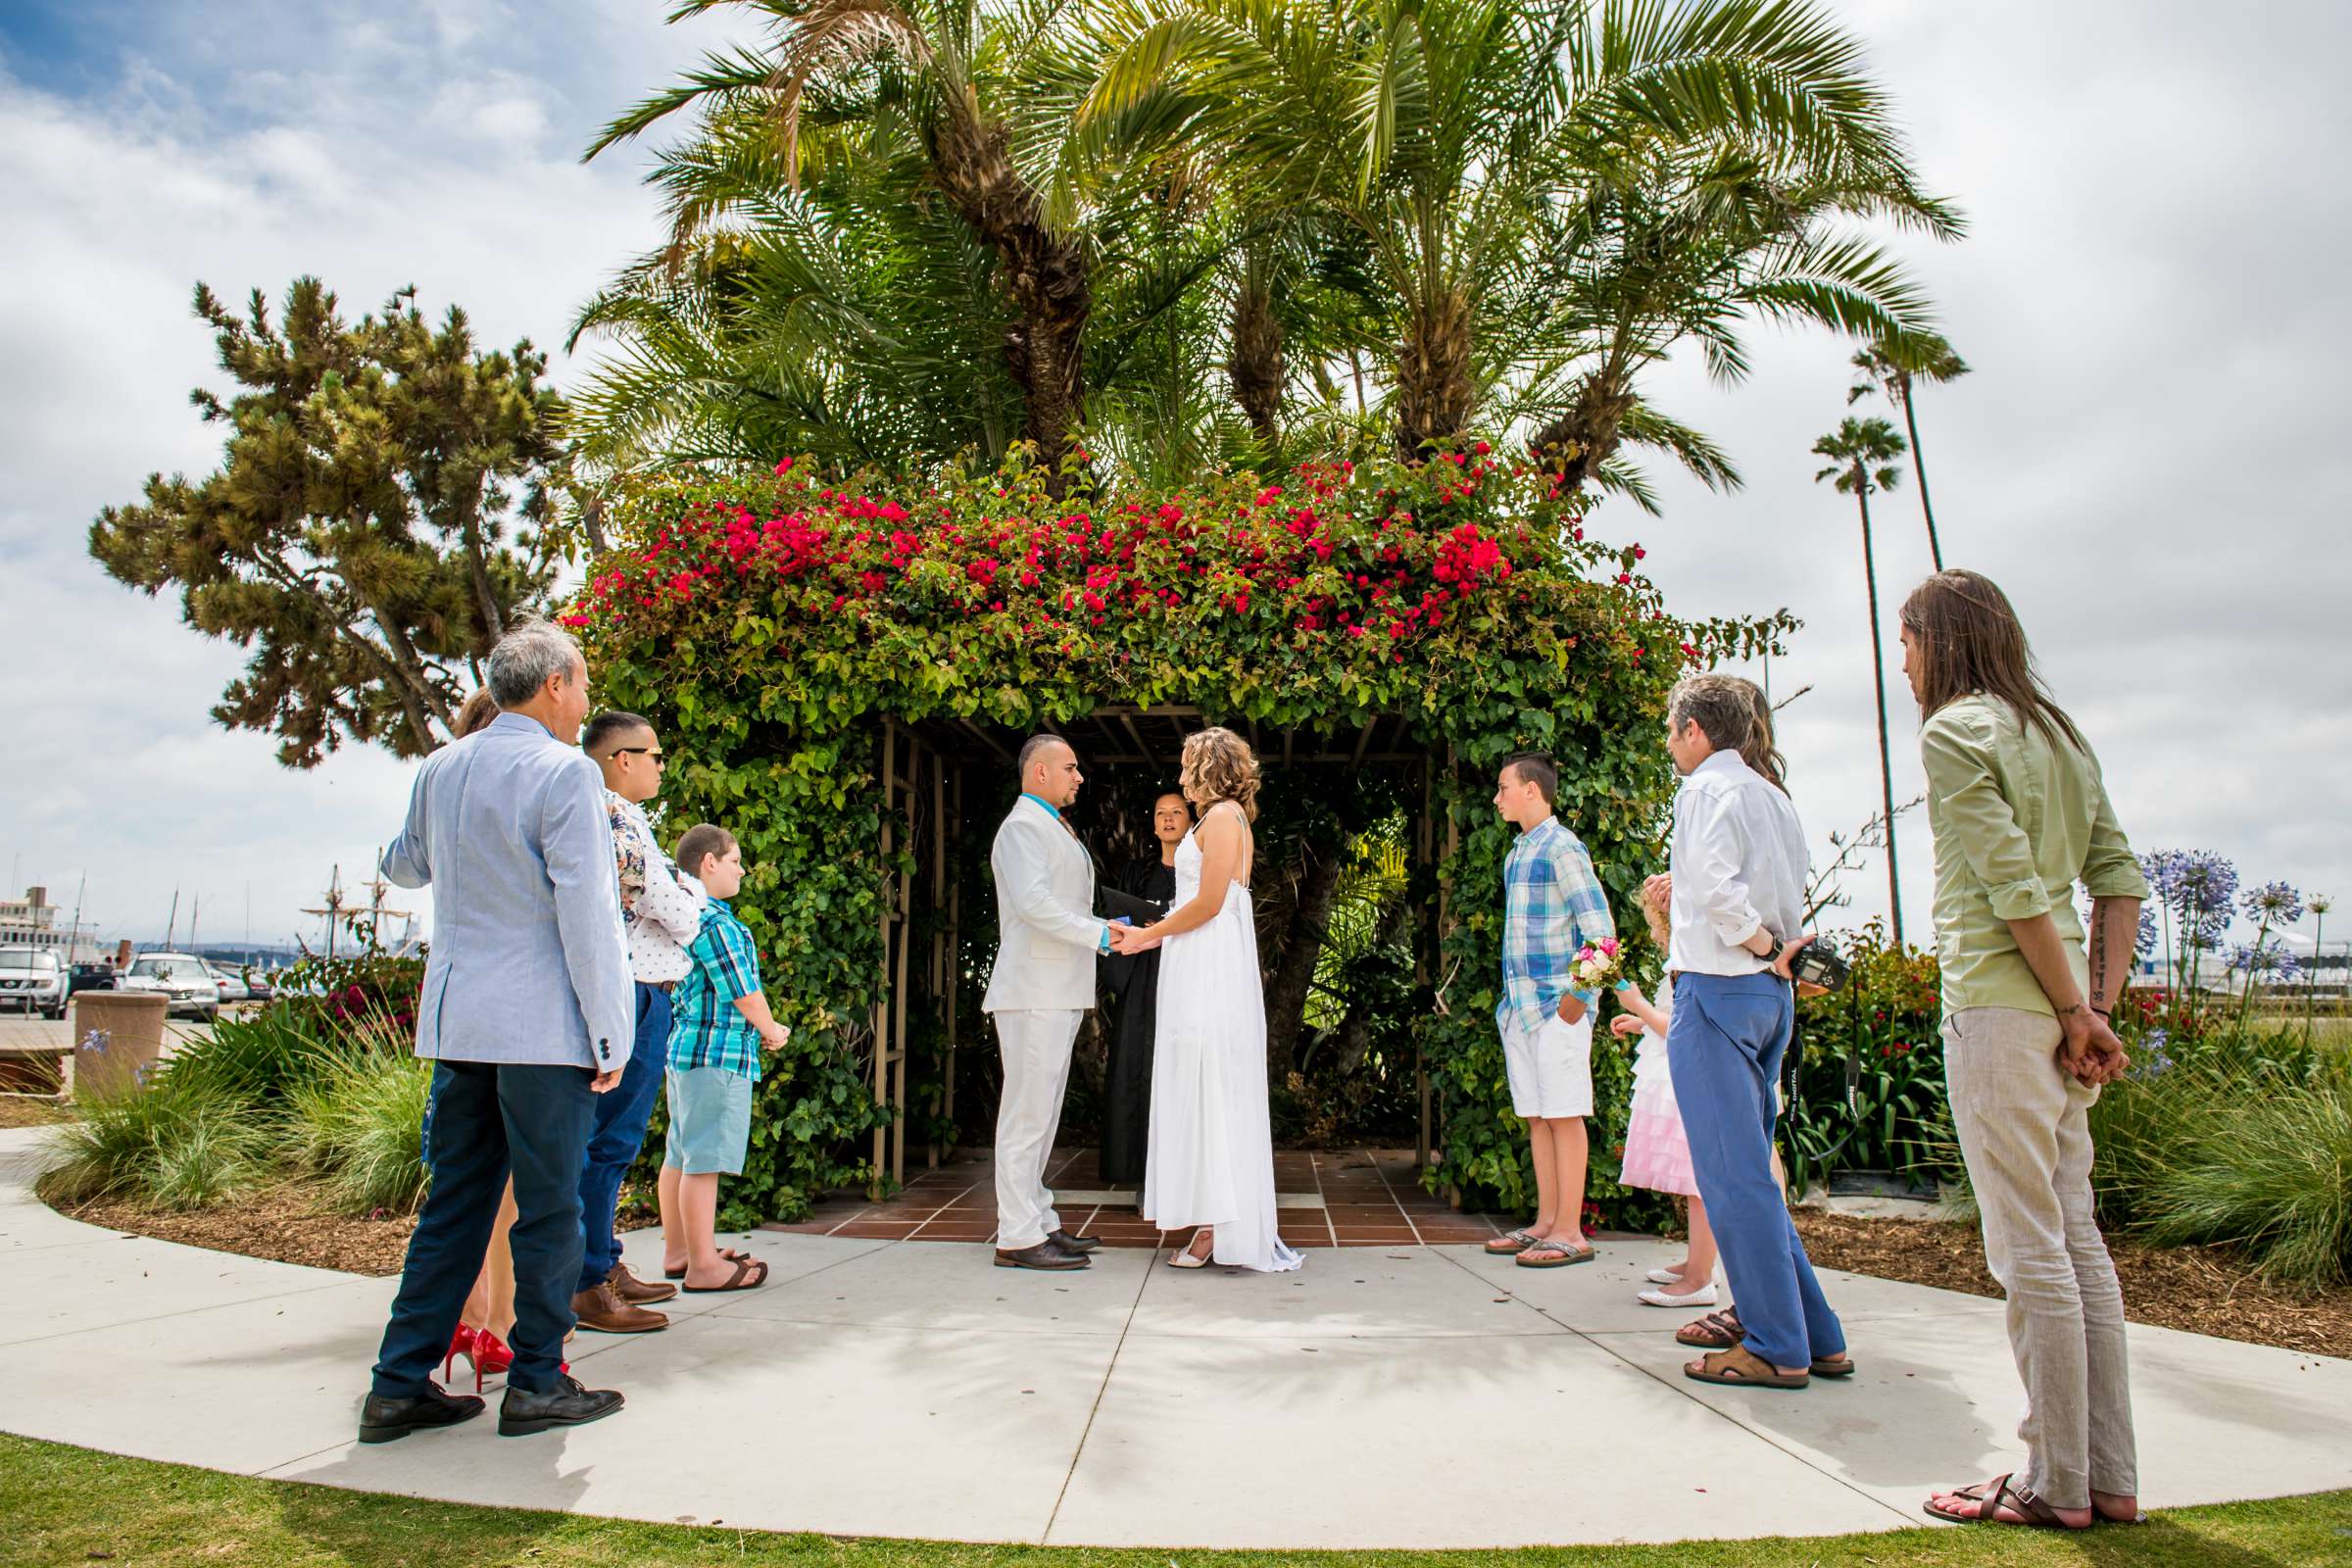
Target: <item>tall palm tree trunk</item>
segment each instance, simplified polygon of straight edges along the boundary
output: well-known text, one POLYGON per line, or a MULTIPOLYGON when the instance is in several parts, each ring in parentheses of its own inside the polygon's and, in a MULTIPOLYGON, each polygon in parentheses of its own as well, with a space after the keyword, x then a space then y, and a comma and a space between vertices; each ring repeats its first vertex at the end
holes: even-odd
POLYGON ((934 172, 961 220, 999 256, 1002 285, 1017 318, 1005 331, 1006 364, 1025 400, 1024 438, 1036 443, 1038 459, 1050 469, 1049 490, 1061 494, 1060 463, 1074 448, 1084 401, 1084 335, 1091 310, 1091 267, 1081 242, 1055 232, 1045 222, 1042 199, 1013 167, 1008 129, 1002 122, 983 120, 969 102, 952 99, 934 133, 934 172))
POLYGON ((1917 427, 1914 404, 1914 388, 1910 375, 1903 373, 1898 382, 1914 466, 1935 570, 1940 572, 1943 568, 1938 539, 1933 514, 1928 482, 1924 470, 1924 458, 1917 427))
POLYGON ((1886 826, 1891 934, 1898 950, 1904 945, 1896 847, 1896 819, 1892 799, 1890 754, 1881 625, 1876 588, 1871 522, 1866 500, 1869 487, 1866 466, 1856 464, 1856 493, 1860 514, 1873 653, 1873 667, 1882 771, 1883 808, 1886 826))

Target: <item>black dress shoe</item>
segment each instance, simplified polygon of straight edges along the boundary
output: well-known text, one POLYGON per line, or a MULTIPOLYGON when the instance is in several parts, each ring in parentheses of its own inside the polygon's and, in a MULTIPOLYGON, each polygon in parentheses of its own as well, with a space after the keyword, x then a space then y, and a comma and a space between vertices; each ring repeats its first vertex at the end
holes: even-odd
POLYGON ((1101 1246, 1097 1239, 1063 1230, 1055 1230, 1049 1235, 1048 1241, 1065 1251, 1075 1254, 1091 1253, 1101 1246))
POLYGON ((1090 1261, 1084 1254, 1065 1250, 1049 1239, 1026 1249, 1012 1250, 998 1249, 995 1253, 995 1265, 999 1267, 1031 1269, 1050 1271, 1070 1271, 1090 1267, 1090 1261))
POLYGON ((451 1396, 428 1382, 426 1394, 409 1397, 396 1397, 370 1393, 364 1402, 358 1441, 370 1444, 390 1442, 406 1436, 412 1431, 456 1425, 480 1414, 486 1407, 484 1399, 471 1396, 451 1396))
POLYGON ((595 1421, 617 1411, 624 1403, 623 1396, 616 1391, 589 1391, 570 1375, 559 1375, 555 1388, 541 1394, 510 1385, 505 1395, 499 1425, 500 1436, 526 1436, 562 1426, 573 1426, 595 1421))

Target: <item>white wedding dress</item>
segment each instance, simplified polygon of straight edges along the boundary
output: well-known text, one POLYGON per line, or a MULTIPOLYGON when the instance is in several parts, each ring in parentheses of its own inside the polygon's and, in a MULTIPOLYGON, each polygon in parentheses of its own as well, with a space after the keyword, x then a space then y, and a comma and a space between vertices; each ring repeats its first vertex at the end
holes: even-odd
MULTIPOLYGON (((1206 924, 1166 939, 1162 948, 1142 1214, 1166 1231, 1213 1225, 1213 1261, 1262 1271, 1297 1270, 1303 1260, 1278 1237, 1266 1066, 1266 1033, 1251 898, 1238 881, 1229 887, 1223 906, 1206 924)), ((1176 851, 1174 909, 1192 901, 1200 889, 1203 857, 1195 832, 1176 851)))

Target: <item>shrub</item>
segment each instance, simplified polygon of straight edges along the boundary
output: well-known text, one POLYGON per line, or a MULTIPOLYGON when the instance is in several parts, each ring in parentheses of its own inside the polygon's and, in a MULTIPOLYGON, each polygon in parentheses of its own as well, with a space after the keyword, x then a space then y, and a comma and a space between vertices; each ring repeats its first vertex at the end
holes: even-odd
POLYGON ((229 1104, 254 1108, 282 1105, 295 1082, 309 1072, 309 1063, 324 1044, 303 1010, 275 1004, 261 1012, 247 1016, 222 1015, 215 1023, 209 1037, 184 1044, 159 1065, 158 1088, 208 1096, 229 1104))
POLYGON ((1941 1037, 1937 964, 1932 954, 1891 948, 1875 919, 1843 944, 1853 971, 1848 985, 1833 995, 1806 999, 1798 1004, 1796 1057, 1784 1071, 1785 1134, 1789 1179, 1800 1191, 1841 1169, 1867 1169, 1906 1175, 1927 1184, 1955 1178, 1959 1163, 1950 1124, 1941 1037), (1851 1101, 1848 1097, 1849 1059, 1853 1076, 1851 1101))
POLYGON ((406 1040, 384 1029, 353 1051, 315 1055, 316 1073, 292 1094, 292 1136, 298 1157, 322 1179, 330 1204, 340 1212, 363 1215, 381 1210, 407 1214, 419 1206, 428 1179, 423 1156, 423 1121, 430 1095, 432 1064, 410 1054, 406 1040))
POLYGON ((81 1102, 81 1120, 60 1126, 54 1137, 63 1160, 40 1178, 37 1191, 49 1201, 67 1204, 114 1199, 155 1207, 193 1208, 241 1196, 265 1184, 270 1175, 271 1128, 241 1103, 205 1089, 159 1084, 150 1090, 131 1085, 81 1102))
POLYGON ((2134 1074, 2108 1088, 2093 1110, 2094 1177, 2103 1217, 2124 1231, 2164 1246, 2234 1245, 2269 1277, 2317 1290, 2352 1280, 2352 1067, 2282 1033, 2250 1037, 2217 1031, 2182 1046, 2161 1036, 2141 1039, 2134 1074))

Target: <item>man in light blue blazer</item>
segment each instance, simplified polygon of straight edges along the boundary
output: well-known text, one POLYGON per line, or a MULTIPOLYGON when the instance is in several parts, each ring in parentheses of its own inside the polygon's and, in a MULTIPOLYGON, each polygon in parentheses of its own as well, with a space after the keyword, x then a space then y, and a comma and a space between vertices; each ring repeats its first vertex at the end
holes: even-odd
POLYGON ((436 1062, 426 1140, 432 1187, 413 1238, 362 1417, 361 1442, 381 1442, 479 1415, 483 1399, 448 1395, 431 1383, 482 1260, 509 1172, 519 1213, 512 1230, 516 1314, 500 1432, 511 1437, 597 1419, 620 1407, 619 1393, 587 1390, 560 1369, 582 1254, 579 1181, 595 1100, 618 1082, 631 1051, 635 1013, 602 773, 575 744, 588 709, 586 666, 576 643, 553 624, 531 621, 501 638, 488 659, 488 684, 503 712, 487 728, 439 750, 421 765, 405 828, 383 858, 383 874, 397 885, 434 888, 433 934, 417 1016, 417 1054, 436 1062))

